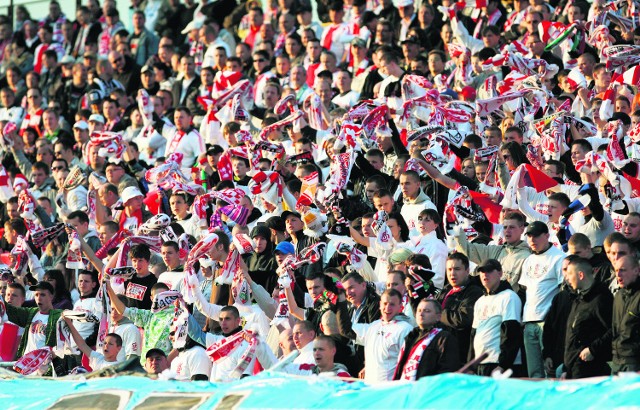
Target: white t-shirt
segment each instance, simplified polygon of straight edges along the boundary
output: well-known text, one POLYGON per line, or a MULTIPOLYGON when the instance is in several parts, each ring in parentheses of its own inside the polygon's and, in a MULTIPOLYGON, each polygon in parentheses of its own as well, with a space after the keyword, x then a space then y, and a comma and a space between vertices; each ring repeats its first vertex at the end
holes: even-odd
MULTIPOLYGON (((484 353, 488 353, 488 357, 481 363, 498 363, 500 354, 501 324, 506 321, 515 320, 521 323, 521 302, 516 293, 508 289, 493 295, 484 295, 478 299, 474 307, 474 318, 472 327, 477 330, 473 341, 476 356, 484 353)), ((521 359, 519 351, 513 364, 521 364, 521 359)))
POLYGON ((46 342, 47 328, 49 316, 38 312, 33 318, 32 322, 29 326, 29 333, 26 346, 24 351, 24 355, 25 354, 37 349, 43 348, 46 346, 46 342))
POLYGON ((171 363, 171 370, 178 375, 177 380, 191 380, 191 377, 195 375, 205 375, 209 378, 212 363, 207 354, 205 349, 200 346, 195 346, 187 350, 181 352, 171 363))
POLYGON ((118 358, 115 362, 108 362, 102 354, 95 351, 92 351, 89 358, 89 365, 93 371, 100 370, 107 367, 115 365, 121 362, 118 358))
POLYGON ((437 210, 434 204, 429 200, 422 201, 424 202, 414 204, 410 203, 404 203, 401 208, 400 212, 410 230, 410 237, 412 238, 421 235, 417 228, 419 214, 424 210, 429 209, 437 210))
POLYGON ((448 247, 442 240, 438 239, 435 231, 434 231, 426 235, 415 236, 410 239, 412 246, 411 251, 417 254, 424 254, 428 257, 432 266, 432 269, 435 274, 433 281, 434 285, 439 289, 443 289, 445 282, 445 277, 446 261, 448 254, 448 247))
POLYGON ((541 254, 533 254, 528 257, 523 264, 521 277, 519 283, 526 287, 526 300, 523 315, 523 322, 543 321, 550 308, 553 297, 558 293, 559 287, 563 280, 562 269, 562 262, 566 256, 561 250, 552 245, 548 250, 541 254))
POLYGON ((116 325, 111 332, 118 334, 122 339, 122 348, 118 354, 117 359, 120 362, 125 360, 127 356, 135 355, 137 356, 141 356, 142 339, 139 329, 132 323, 127 323, 120 325, 116 325))
POLYGON ((175 289, 178 284, 184 277, 184 272, 165 271, 158 278, 158 283, 163 283, 170 287, 171 290, 175 290, 175 289))
POLYGON ((356 343, 364 346, 365 350, 365 382, 376 382, 392 380, 397 363, 398 357, 406 336, 413 328, 408 321, 396 320, 389 322, 384 322, 380 319, 370 324, 365 324, 357 323, 352 325, 352 329, 356 334, 356 343))
MULTIPOLYGON (((90 298, 82 298, 77 301, 74 305, 73 310, 88 312, 96 314, 95 297, 90 298)), ((85 322, 74 320, 73 323, 76 328, 83 339, 85 339, 90 336, 93 332, 95 327, 95 323, 91 322, 85 322)))

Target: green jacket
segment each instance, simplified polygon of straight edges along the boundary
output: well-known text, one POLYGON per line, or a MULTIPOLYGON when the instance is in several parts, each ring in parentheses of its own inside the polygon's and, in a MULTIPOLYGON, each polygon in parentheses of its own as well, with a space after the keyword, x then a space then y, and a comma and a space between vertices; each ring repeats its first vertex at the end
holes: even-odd
MULTIPOLYGON (((16 308, 6 303, 6 310, 9 321, 10 321, 21 327, 25 328, 17 353, 18 358, 22 357, 29 337, 29 327, 35 316, 39 311, 39 308, 35 307, 31 308, 16 308)), ((56 332, 57 322, 60 318, 63 310, 53 309, 49 312, 49 316, 47 325, 46 346, 55 347, 57 343, 56 332)))

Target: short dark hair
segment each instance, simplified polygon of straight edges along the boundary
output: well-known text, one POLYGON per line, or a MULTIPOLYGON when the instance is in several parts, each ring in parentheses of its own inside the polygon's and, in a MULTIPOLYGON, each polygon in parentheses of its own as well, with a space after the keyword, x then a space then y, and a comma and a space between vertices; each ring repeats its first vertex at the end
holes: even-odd
POLYGON ((79 211, 74 211, 68 215, 67 219, 69 220, 74 219, 78 219, 80 223, 87 223, 87 225, 90 221, 88 216, 85 212, 81 211, 77 210, 79 211))
POLYGON ((10 227, 10 229, 14 231, 19 235, 25 236, 27 232, 27 228, 25 224, 25 222, 23 218, 13 218, 6 222, 5 223, 5 228, 6 226, 10 227))
POLYGON ((384 291, 381 296, 385 296, 386 295, 389 297, 396 297, 401 301, 403 300, 403 296, 398 290, 391 288, 389 288, 384 291))
POLYGON ((407 259, 405 262, 406 265, 418 265, 426 269, 432 270, 432 265, 428 256, 424 254, 420 254, 412 253, 407 259))
POLYGON ((91 281, 97 283, 98 281, 98 276, 97 272, 93 271, 85 270, 81 270, 78 275, 87 275, 91 276, 91 281))
POLYGON ((119 334, 115 333, 109 333, 105 336, 108 337, 113 337, 115 340, 116 346, 121 347, 122 347, 123 342, 122 338, 119 334))
POLYGON ((16 289, 20 291, 23 297, 26 297, 26 291, 23 285, 19 283, 15 282, 13 283, 9 283, 7 286, 8 289, 16 289))
POLYGON ((221 308, 221 312, 230 312, 235 318, 239 318, 240 317, 240 313, 237 307, 231 305, 229 306, 225 306, 221 308))
POLYGON ((452 260, 457 260, 461 262, 465 268, 465 269, 469 269, 469 261, 468 257, 464 254, 456 251, 452 253, 447 257, 447 261, 452 260))
POLYGON ((129 258, 143 259, 147 261, 150 261, 151 257, 151 252, 149 246, 145 244, 139 244, 132 246, 129 252, 129 258))
POLYGON ((177 252, 179 252, 180 249, 178 243, 177 243, 174 241, 166 241, 162 243, 162 247, 171 247, 177 252))
POLYGON ((343 283, 349 280, 353 279, 356 283, 360 284, 364 282, 365 282, 365 280, 359 273, 355 272, 349 272, 341 278, 341 282, 343 283))
POLYGON ((218 243, 223 245, 223 249, 227 252, 229 251, 230 243, 231 243, 229 237, 221 230, 215 230, 214 232, 218 237, 218 243))
POLYGON ((41 161, 35 161, 37 162, 33 163, 32 168, 34 170, 40 170, 44 172, 47 176, 50 174, 50 166, 45 163, 41 161))
POLYGON ((297 325, 301 327, 304 331, 312 331, 316 332, 314 325, 309 321, 307 320, 303 320, 298 322, 293 326, 297 325))
POLYGON ((524 226, 526 222, 526 218, 522 214, 518 212, 511 211, 506 213, 503 219, 506 220, 517 220, 520 226, 524 226))
POLYGON ((571 146, 572 148, 574 145, 578 145, 581 146, 584 150, 588 152, 592 150, 593 148, 591 144, 588 140, 583 139, 580 139, 572 141, 571 146))
POLYGON ((552 194, 548 197, 549 200, 553 200, 558 202, 561 204, 565 207, 569 206, 571 202, 568 196, 565 194, 561 192, 557 192, 552 194))

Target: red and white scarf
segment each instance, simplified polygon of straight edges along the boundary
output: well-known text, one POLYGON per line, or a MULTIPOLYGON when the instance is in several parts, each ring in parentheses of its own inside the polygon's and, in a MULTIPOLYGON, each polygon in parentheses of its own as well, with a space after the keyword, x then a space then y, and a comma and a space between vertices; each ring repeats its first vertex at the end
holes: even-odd
POLYGON ((238 348, 239 348, 244 340, 245 335, 249 335, 251 339, 248 347, 241 357, 239 363, 229 376, 232 378, 240 378, 254 358, 257 346, 259 342, 256 335, 253 332, 246 330, 241 331, 229 336, 212 345, 207 349, 207 353, 214 364, 227 357, 238 348))
MULTIPOLYGON (((426 349, 437 335, 443 330, 438 328, 433 328, 416 343, 411 350, 408 358, 402 370, 400 380, 404 380, 415 381, 418 368, 423 355, 426 349)), ((403 355, 406 346, 403 346, 399 356, 400 359, 403 355)))
POLYGON ((48 366, 52 358, 52 348, 47 346, 43 348, 34 350, 26 354, 17 361, 13 368, 17 372, 25 376, 33 373, 42 368, 44 373, 44 369, 48 366))

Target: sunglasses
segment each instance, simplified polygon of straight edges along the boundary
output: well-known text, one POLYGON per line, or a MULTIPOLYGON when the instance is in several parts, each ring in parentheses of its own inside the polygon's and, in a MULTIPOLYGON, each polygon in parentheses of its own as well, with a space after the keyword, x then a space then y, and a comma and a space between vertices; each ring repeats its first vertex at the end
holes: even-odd
POLYGON ((266 59, 258 59, 254 60, 254 62, 259 62, 257 63, 266 62, 266 59))

